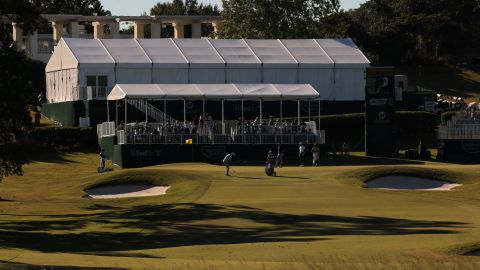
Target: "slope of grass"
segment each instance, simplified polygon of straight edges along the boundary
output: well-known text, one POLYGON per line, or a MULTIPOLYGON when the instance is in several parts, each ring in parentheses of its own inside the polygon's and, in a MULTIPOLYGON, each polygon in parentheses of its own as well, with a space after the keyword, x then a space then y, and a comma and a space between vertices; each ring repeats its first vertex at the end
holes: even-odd
POLYGON ((113 172, 99 175, 95 172, 98 160, 95 154, 79 154, 41 155, 25 166, 25 175, 21 177, 8 177, 0 186, 0 194, 6 201, 0 202, 0 263, 0 268, 26 267, 31 265, 137 269, 474 269, 480 266, 480 259, 460 256, 459 247, 471 246, 480 241, 479 190, 480 165, 461 165, 437 163, 413 163, 360 157, 339 157, 324 161, 325 167, 287 167, 279 169, 277 179, 264 176, 263 166, 233 166, 233 177, 224 176, 224 167, 205 164, 174 164, 127 170, 117 169, 113 172), (370 190, 361 188, 362 182, 372 177, 389 173, 411 174, 458 182, 465 185, 449 192, 370 190), (150 183, 173 186, 165 196, 106 200, 95 200, 82 197, 86 188, 111 183, 150 183))
POLYGON ((443 65, 428 65, 423 67, 413 66, 401 66, 397 67, 398 73, 408 75, 410 86, 416 85, 435 90, 442 94, 477 99, 480 97, 480 70, 478 66, 468 66, 462 67, 443 65))

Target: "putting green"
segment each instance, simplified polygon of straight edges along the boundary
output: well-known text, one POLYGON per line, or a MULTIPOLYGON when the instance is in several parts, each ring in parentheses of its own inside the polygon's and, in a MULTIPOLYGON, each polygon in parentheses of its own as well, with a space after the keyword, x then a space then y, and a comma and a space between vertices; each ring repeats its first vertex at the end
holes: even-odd
POLYGON ((223 167, 205 164, 174 164, 127 170, 117 169, 109 174, 95 174, 97 159, 95 154, 66 154, 61 155, 43 155, 25 166, 25 175, 21 177, 8 177, 0 185, 0 194, 4 201, 0 202, 0 258, 8 268, 11 264, 90 267, 111 267, 141 269, 316 269, 472 269, 480 267, 480 257, 458 255, 478 248, 480 241, 480 203, 478 196, 480 189, 480 165, 463 165, 432 163, 418 163, 406 164, 400 161, 369 159, 362 157, 341 157, 327 160, 328 166, 314 167, 287 167, 278 169, 278 178, 266 177, 261 166, 233 166, 233 177, 225 177, 223 167), (365 181, 389 174, 402 174, 457 182, 463 185, 447 192, 377 190, 365 188, 365 181), (86 189, 113 184, 146 184, 171 187, 165 196, 113 199, 98 201, 84 198, 86 189))

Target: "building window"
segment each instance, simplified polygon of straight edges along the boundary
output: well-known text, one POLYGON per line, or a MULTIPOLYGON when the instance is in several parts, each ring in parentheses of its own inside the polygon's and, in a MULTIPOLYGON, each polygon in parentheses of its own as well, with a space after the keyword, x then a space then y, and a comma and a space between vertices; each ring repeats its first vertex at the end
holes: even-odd
POLYGON ((38 41, 38 53, 51 53, 53 50, 53 39, 41 38, 39 38, 38 41))
POLYGON ((90 76, 87 76, 87 89, 91 89, 91 93, 88 93, 89 97, 93 98, 100 97, 106 97, 107 93, 108 80, 107 76, 101 75, 94 75, 90 76))

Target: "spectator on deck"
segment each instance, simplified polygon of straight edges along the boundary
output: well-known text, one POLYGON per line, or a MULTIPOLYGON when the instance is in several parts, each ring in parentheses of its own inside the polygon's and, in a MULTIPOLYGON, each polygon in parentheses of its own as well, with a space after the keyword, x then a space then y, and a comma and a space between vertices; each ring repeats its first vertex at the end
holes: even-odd
POLYGON ((311 150, 313 159, 312 162, 312 166, 319 166, 320 154, 320 149, 318 145, 316 143, 312 148, 311 150))
POLYGON ((36 113, 35 111, 34 120, 34 127, 38 127, 40 126, 41 114, 37 111, 36 113))
POLYGON ((299 145, 299 154, 300 166, 303 167, 304 165, 306 151, 306 147, 304 146, 302 142, 300 142, 299 145))
POLYGON ((283 162, 284 158, 285 148, 283 145, 279 144, 278 143, 277 150, 277 154, 276 167, 280 167, 279 168, 283 167, 283 162))

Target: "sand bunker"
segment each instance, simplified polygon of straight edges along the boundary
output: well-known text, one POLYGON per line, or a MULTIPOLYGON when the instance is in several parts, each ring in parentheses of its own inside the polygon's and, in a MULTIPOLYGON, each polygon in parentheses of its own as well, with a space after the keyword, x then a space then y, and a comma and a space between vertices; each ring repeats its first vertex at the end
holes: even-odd
POLYGON ((400 190, 420 190, 443 191, 447 191, 462 185, 458 184, 455 184, 443 181, 440 181, 417 177, 407 176, 398 176, 387 176, 379 177, 370 181, 366 182, 367 187, 377 189, 400 190))
POLYGON ((145 184, 127 184, 123 185, 112 185, 92 188, 85 191, 88 197, 98 199, 126 198, 131 197, 143 197, 152 196, 165 195, 170 186, 157 186, 145 184))

